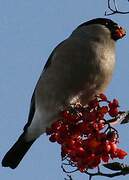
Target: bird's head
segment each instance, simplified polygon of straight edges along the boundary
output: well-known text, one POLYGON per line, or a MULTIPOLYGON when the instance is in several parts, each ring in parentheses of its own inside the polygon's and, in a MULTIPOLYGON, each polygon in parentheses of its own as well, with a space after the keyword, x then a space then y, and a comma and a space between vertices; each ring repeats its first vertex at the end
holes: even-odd
POLYGON ((97 19, 93 19, 86 22, 78 26, 73 33, 77 33, 82 31, 88 33, 92 36, 93 35, 97 36, 105 34, 109 36, 110 37, 115 41, 124 37, 126 34, 125 30, 115 22, 113 20, 105 18, 95 18, 97 19))

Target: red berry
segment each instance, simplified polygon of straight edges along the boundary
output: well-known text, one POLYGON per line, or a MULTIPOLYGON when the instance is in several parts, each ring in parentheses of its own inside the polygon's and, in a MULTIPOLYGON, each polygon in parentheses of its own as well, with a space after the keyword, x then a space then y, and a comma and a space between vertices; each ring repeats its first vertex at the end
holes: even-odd
POLYGON ((99 131, 98 123, 94 123, 93 126, 94 130, 99 131))
POLYGON ((98 156, 95 156, 93 161, 89 162, 89 168, 93 168, 97 167, 100 163, 101 162, 101 158, 98 154, 98 156))
POLYGON ((72 151, 69 147, 67 147, 64 145, 63 144, 62 151, 63 153, 67 155, 73 152, 72 151))
POLYGON ((103 132, 96 135, 97 140, 101 142, 105 142, 106 140, 107 135, 103 132))
POLYGON ((84 148, 83 147, 79 147, 75 149, 75 150, 77 154, 77 156, 80 156, 78 157, 83 156, 84 156, 85 152, 84 148))
POLYGON ((87 133, 87 129, 88 127, 87 122, 81 122, 83 123, 79 123, 76 127, 76 132, 79 132, 80 134, 85 133, 87 133))
POLYGON ((71 138, 70 139, 66 139, 65 142, 66 147, 71 148, 75 145, 75 140, 71 138))
POLYGON ((117 149, 117 156, 119 159, 123 159, 127 154, 126 152, 121 149, 117 149))
POLYGON ((65 118, 66 122, 70 123, 74 123, 78 121, 80 118, 81 117, 76 114, 67 113, 69 114, 65 115, 65 118))
POLYGON ((118 108, 112 108, 109 110, 109 114, 112 118, 113 117, 117 116, 119 112, 118 113, 118 108))
POLYGON ((68 119, 67 118, 69 115, 69 111, 65 110, 63 111, 61 111, 61 115, 64 119, 68 119))
POLYGON ((119 107, 119 103, 117 99, 113 99, 113 104, 115 107, 119 107))
POLYGON ((108 153, 111 149, 111 146, 108 142, 103 145, 104 152, 108 153))
POLYGON ((102 160, 106 163, 108 163, 108 162, 110 158, 108 154, 103 154, 102 156, 102 160))
POLYGON ((89 121, 96 121, 97 115, 96 117, 96 113, 97 112, 93 111, 86 114, 86 120, 89 121))
POLYGON ((69 156, 71 160, 72 161, 76 163, 80 160, 80 157, 77 157, 75 150, 74 152, 73 150, 69 156))
POLYGON ((105 127, 105 123, 103 122, 99 122, 98 125, 98 129, 101 130, 105 127))
POLYGON ((99 104, 98 100, 97 99, 93 99, 95 100, 90 101, 88 105, 89 105, 90 108, 94 108, 98 106, 99 104))
POLYGON ((53 132, 56 132, 59 128, 60 130, 61 124, 61 122, 59 121, 57 121, 52 124, 52 128, 53 132))
POLYGON ((86 166, 82 164, 80 165, 78 165, 78 167, 79 171, 83 173, 86 169, 86 166))
POLYGON ((67 133, 68 127, 66 124, 62 124, 58 130, 60 133, 67 133))
POLYGON ((117 153, 115 152, 116 153, 111 153, 110 155, 111 159, 117 158, 117 153))
MULTIPOLYGON (((94 159, 96 155, 93 153, 85 153, 85 155, 82 160, 84 162, 82 163, 88 165, 88 163, 89 163, 94 160, 94 159)), ((87 151, 86 150, 86 152, 87 152, 87 151)))
POLYGON ((111 148, 110 153, 115 153, 117 150, 117 145, 113 142, 109 142, 109 144, 111 148))
POLYGON ((113 101, 109 103, 109 108, 114 108, 119 107, 119 103, 117 99, 113 99, 113 101))
POLYGON ((107 99, 106 94, 105 96, 102 92, 100 95, 99 93, 99 97, 100 97, 102 101, 107 101, 107 99))
POLYGON ((108 112, 108 107, 106 106, 102 106, 99 110, 100 113, 105 114, 108 112))
POLYGON ((93 150, 97 149, 100 145, 101 143, 98 141, 97 141, 95 137, 94 138, 88 139, 87 142, 87 148, 91 148, 89 149, 93 150))

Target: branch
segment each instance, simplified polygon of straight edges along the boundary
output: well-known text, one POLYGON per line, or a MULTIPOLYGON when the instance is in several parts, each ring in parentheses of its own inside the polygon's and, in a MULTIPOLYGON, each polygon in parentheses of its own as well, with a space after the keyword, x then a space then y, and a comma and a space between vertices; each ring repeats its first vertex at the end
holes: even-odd
POLYGON ((97 176, 103 176, 111 178, 122 175, 125 175, 121 173, 123 172, 119 171, 121 172, 111 173, 112 174, 102 173, 100 172, 92 174, 93 173, 86 172, 86 175, 87 173, 90 177, 97 176))
MULTIPOLYGON (((105 16, 107 16, 115 14, 128 14, 129 12, 129 11, 120 11, 118 8, 116 0, 108 0, 108 10, 105 11, 105 16), (106 11, 110 10, 112 12, 109 13, 106 11)), ((129 3, 129 0, 128 1, 129 3)))

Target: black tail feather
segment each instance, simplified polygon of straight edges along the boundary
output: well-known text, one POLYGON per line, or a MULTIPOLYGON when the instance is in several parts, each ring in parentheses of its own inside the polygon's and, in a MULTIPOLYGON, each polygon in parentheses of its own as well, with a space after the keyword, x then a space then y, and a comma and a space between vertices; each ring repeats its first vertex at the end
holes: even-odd
POLYGON ((22 134, 17 141, 8 152, 7 152, 2 161, 2 166, 5 167, 11 167, 9 168, 15 169, 18 165, 24 156, 31 146, 35 140, 27 142, 27 140, 26 142, 23 134, 22 134))

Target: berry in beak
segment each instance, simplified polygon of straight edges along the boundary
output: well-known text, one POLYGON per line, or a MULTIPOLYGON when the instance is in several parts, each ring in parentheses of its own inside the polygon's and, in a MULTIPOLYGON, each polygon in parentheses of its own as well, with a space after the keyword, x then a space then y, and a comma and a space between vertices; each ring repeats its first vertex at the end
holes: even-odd
POLYGON ((113 39, 116 40, 123 38, 126 34, 126 32, 122 27, 118 26, 117 26, 113 34, 113 39))

